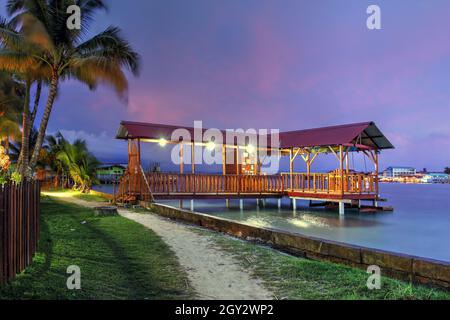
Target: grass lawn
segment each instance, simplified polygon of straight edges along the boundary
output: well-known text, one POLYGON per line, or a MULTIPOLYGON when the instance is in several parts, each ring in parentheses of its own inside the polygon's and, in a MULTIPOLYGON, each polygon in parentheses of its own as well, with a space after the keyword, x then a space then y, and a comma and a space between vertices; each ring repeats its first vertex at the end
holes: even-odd
POLYGON ((95 218, 92 210, 58 201, 53 198, 43 197, 42 210, 42 228, 38 251, 33 264, 11 283, 0 288, 0 299, 192 299, 195 293, 188 287, 187 277, 169 248, 156 234, 140 225, 121 217, 95 218), (68 290, 66 286, 67 277, 66 270, 71 264, 81 267, 81 290, 68 290))
MULTIPOLYGON (((0 288, 0 299, 194 299, 195 294, 188 284, 187 276, 168 247, 155 233, 136 223, 121 217, 96 218, 91 209, 59 201, 55 198, 43 197, 42 208, 41 237, 38 252, 32 265, 11 283, 0 288), (78 265, 81 269, 82 290, 68 290, 66 286, 67 277, 66 270, 70 265, 78 265)), ((243 268, 263 280, 266 286, 280 299, 450 299, 450 292, 419 286, 414 286, 408 283, 387 278, 383 278, 381 290, 369 291, 366 286, 368 275, 364 271, 330 263, 313 261, 290 256, 268 247, 253 244, 210 231, 193 227, 193 231, 211 239, 212 244, 233 255, 243 268)), ((91 195, 74 194, 70 195, 89 201, 101 201, 104 199, 91 195)), ((148 211, 139 210, 142 214, 148 211)))
POLYGON ((106 202, 109 200, 99 195, 91 194, 76 193, 75 195, 74 193, 74 197, 78 198, 78 199, 90 202, 106 202))
POLYGON ((89 202, 109 202, 109 200, 102 196, 91 193, 86 194, 81 192, 69 189, 56 189, 54 190, 42 193, 45 195, 56 197, 64 196, 65 197, 69 196, 82 200, 89 202))
POLYGON ((211 238, 214 244, 219 246, 224 250, 234 255, 240 263, 246 270, 250 270, 264 281, 267 287, 273 291, 278 299, 343 299, 347 300, 362 299, 409 299, 450 299, 450 293, 441 290, 420 286, 414 286, 408 283, 382 277, 382 289, 371 291, 366 286, 369 275, 361 270, 326 262, 319 262, 290 256, 268 247, 256 245, 219 234, 199 229, 194 230, 211 238))

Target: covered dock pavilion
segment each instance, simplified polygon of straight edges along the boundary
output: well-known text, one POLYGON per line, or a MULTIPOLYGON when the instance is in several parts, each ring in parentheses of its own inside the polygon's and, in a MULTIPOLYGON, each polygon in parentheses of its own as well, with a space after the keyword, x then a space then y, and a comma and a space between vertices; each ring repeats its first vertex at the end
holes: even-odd
MULTIPOLYGON (((340 214, 344 214, 345 205, 361 206, 361 201, 372 201, 375 208, 380 199, 379 190, 379 156, 382 150, 395 148, 373 122, 368 122, 280 133, 276 149, 268 147, 264 151, 268 154, 276 153, 281 157, 289 157, 289 172, 279 172, 275 174, 266 174, 261 170, 262 166, 258 155, 262 150, 248 143, 249 139, 237 139, 231 144, 204 141, 202 137, 196 137, 194 128, 179 126, 122 121, 116 138, 128 141, 128 168, 120 183, 118 191, 115 197, 118 202, 151 201, 167 199, 191 200, 191 210, 194 210, 194 199, 227 199, 240 199, 241 207, 244 198, 262 199, 290 197, 295 211, 297 200, 306 200, 339 203, 340 214), (145 172, 142 167, 141 154, 141 143, 155 143, 163 147, 170 145, 179 147, 179 173, 145 172), (198 172, 196 166, 196 154, 202 153, 205 147, 222 153, 222 174, 206 174, 198 172), (349 157, 353 153, 360 153, 373 164, 373 171, 359 173, 351 170, 349 157), (313 164, 320 155, 328 155, 336 158, 337 162, 336 170, 326 173, 313 172, 313 164), (180 129, 191 134, 191 140, 173 139, 173 132, 180 129), (306 165, 306 172, 294 172, 295 161, 303 161, 306 165), (190 152, 190 159, 185 158, 190 152)), ((221 131, 225 136, 227 131, 221 131)))

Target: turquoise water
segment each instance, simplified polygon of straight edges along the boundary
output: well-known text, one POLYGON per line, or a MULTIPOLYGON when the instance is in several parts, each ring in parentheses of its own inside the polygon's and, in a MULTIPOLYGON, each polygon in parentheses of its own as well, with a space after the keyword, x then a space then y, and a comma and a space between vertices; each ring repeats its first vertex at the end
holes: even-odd
MULTIPOLYGON (((195 211, 209 214, 237 221, 254 226, 277 229, 363 246, 441 260, 450 261, 450 185, 417 185, 395 184, 381 184, 381 195, 389 200, 386 204, 395 207, 394 213, 383 212, 372 214, 348 211, 345 217, 341 217, 334 211, 307 208, 307 202, 300 202, 301 207, 294 213, 289 207, 289 201, 285 199, 281 210, 277 209, 276 200, 268 200, 265 208, 257 208, 255 200, 245 200, 245 209, 241 211, 237 200, 231 200, 231 207, 227 210, 224 200, 195 201, 195 211)), ((163 202, 178 207, 179 201, 163 202)), ((189 209, 189 201, 185 201, 185 207, 189 209)))

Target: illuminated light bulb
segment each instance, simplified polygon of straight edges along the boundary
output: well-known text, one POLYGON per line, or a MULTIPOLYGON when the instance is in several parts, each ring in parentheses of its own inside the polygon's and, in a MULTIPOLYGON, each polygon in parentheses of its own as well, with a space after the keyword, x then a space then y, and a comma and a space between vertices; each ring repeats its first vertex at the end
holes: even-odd
POLYGON ((255 148, 253 145, 247 145, 246 149, 248 153, 254 153, 256 149, 255 148))
POLYGON ((215 150, 216 146, 216 144, 212 141, 211 141, 207 143, 207 146, 206 146, 209 151, 211 151, 215 150))
POLYGON ((168 142, 166 139, 162 138, 161 138, 158 143, 161 147, 163 147, 167 146, 168 142))

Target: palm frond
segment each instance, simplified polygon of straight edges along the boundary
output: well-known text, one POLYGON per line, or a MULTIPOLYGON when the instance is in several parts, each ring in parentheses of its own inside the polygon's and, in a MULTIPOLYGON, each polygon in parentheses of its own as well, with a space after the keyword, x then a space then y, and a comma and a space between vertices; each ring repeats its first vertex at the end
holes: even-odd
POLYGON ((112 61, 105 58, 91 57, 92 58, 78 59, 73 59, 73 66, 69 69, 71 73, 67 73, 68 77, 74 78, 88 85, 92 89, 96 89, 99 84, 110 86, 117 94, 120 99, 126 101, 128 90, 128 82, 126 76, 120 67, 112 61))
POLYGON ((24 50, 22 49, 29 46, 24 36, 15 30, 14 24, 10 22, 5 18, 0 16, 0 44, 2 47, 13 48, 17 50, 24 50))
POLYGON ((106 30, 95 36, 85 42, 80 44, 76 49, 76 52, 82 57, 91 57, 89 56, 103 57, 112 60, 131 71, 135 75, 139 75, 140 63, 140 56, 133 50, 128 42, 122 38, 120 29, 116 27, 108 27, 106 30))
POLYGON ((31 70, 35 65, 36 67, 36 62, 35 58, 23 53, 6 50, 0 50, 0 70, 7 71, 7 72, 23 74, 31 70))
POLYGON ((21 34, 23 34, 27 42, 30 44, 31 48, 27 50, 33 49, 36 52, 44 50, 49 51, 53 51, 55 47, 51 38, 44 24, 39 20, 35 17, 29 13, 24 13, 21 17, 21 34))

